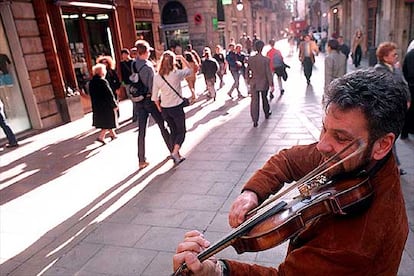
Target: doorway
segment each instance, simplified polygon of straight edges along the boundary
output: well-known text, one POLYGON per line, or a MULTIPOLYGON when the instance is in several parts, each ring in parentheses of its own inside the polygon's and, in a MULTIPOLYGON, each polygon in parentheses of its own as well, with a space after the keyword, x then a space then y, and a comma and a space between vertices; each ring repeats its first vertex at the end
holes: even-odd
POLYGON ((102 55, 106 55, 110 56, 115 60, 116 57, 113 43, 111 30, 109 22, 110 18, 110 14, 106 13, 98 13, 72 12, 63 10, 62 16, 64 21, 72 60, 78 86, 82 89, 90 78, 91 68, 96 62, 96 58, 102 55))

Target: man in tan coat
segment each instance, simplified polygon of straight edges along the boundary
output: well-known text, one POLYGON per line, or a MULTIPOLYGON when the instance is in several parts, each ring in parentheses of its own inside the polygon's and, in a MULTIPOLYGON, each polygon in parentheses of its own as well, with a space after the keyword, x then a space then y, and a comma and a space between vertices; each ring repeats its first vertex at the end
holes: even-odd
POLYGON ((347 72, 345 70, 346 66, 346 56, 339 52, 339 42, 333 38, 328 41, 327 50, 328 54, 325 58, 325 90, 331 81, 342 76, 347 72))
POLYGON ((245 78, 250 87, 251 101, 250 112, 253 123, 253 127, 257 127, 259 118, 259 108, 260 106, 259 99, 260 95, 262 99, 263 110, 265 114, 265 118, 268 119, 271 113, 267 96, 269 88, 270 87, 273 93, 273 77, 272 73, 270 69, 270 59, 262 55, 261 53, 264 46, 264 42, 260 40, 256 40, 255 46, 257 51, 256 55, 252 56, 248 59, 247 66, 246 74, 245 78))

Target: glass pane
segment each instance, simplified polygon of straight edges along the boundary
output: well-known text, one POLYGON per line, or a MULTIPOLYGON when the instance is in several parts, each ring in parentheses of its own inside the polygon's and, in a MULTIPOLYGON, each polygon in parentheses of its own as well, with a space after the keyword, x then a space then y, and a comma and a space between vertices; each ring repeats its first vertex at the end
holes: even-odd
POLYGON ((113 47, 111 34, 109 26, 109 14, 83 14, 82 16, 85 20, 86 24, 86 28, 89 41, 89 48, 94 65, 96 57, 102 55, 108 55, 113 57, 111 58, 115 58, 113 47))
MULTIPOLYGON (((15 66, 4 30, 3 23, 0 17, 0 97, 1 101, 0 106, 2 114, 5 118, 15 134, 22 131, 30 129, 31 127, 21 89, 16 75, 15 66)), ((0 133, 0 138, 4 138, 5 134, 2 130, 0 133)))
POLYGON ((81 19, 79 14, 75 13, 67 13, 62 15, 65 23, 66 30, 69 43, 69 47, 71 52, 74 69, 76 76, 77 82, 79 87, 83 87, 86 82, 89 78, 89 72, 87 66, 86 58, 86 54, 84 48, 84 43, 82 38, 81 27, 81 19))

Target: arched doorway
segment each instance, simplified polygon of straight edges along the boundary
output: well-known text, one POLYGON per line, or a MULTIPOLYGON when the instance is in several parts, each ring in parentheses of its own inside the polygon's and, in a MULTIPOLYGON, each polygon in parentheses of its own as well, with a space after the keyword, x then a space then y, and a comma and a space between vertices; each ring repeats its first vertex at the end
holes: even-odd
POLYGON ((183 48, 189 43, 189 31, 187 13, 183 5, 177 1, 171 1, 166 4, 163 9, 161 18, 162 22, 161 28, 162 32, 167 49, 170 49, 171 47, 180 46, 183 48))

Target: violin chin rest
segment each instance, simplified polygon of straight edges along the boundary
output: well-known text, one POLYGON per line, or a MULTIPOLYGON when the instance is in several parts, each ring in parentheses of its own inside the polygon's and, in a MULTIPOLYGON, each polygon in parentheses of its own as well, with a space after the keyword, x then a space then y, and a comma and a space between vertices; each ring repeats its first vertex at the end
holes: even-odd
POLYGON ((372 202, 374 195, 373 193, 372 193, 363 198, 359 201, 355 203, 355 202, 351 205, 347 207, 342 208, 343 213, 339 215, 350 216, 355 216, 360 215, 360 214, 365 212, 368 209, 372 202))

